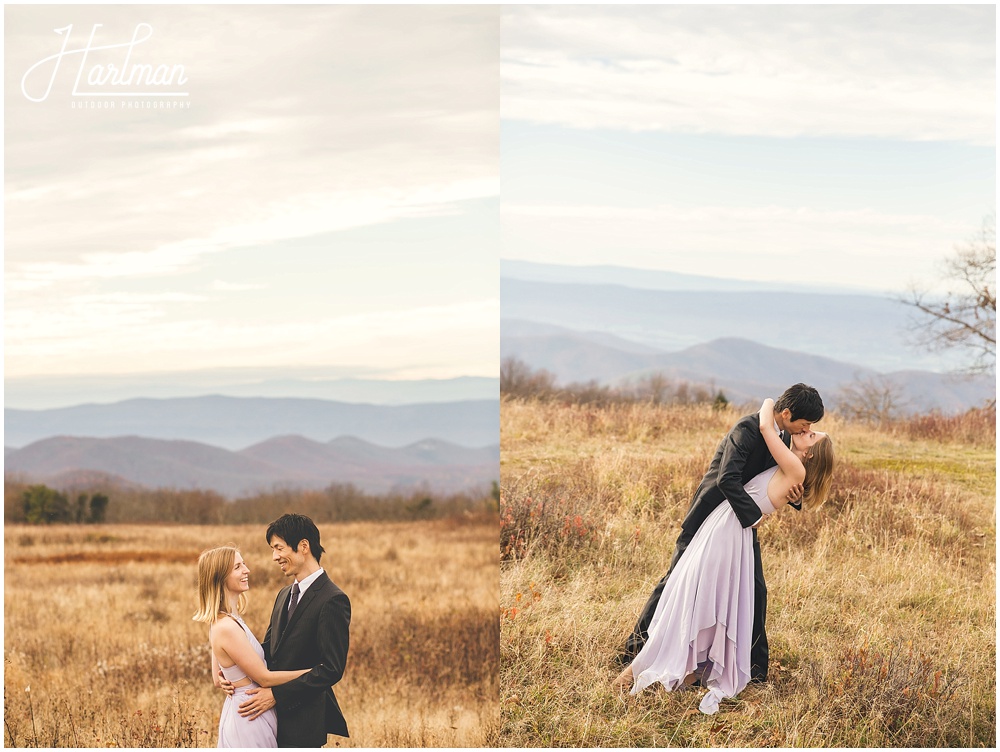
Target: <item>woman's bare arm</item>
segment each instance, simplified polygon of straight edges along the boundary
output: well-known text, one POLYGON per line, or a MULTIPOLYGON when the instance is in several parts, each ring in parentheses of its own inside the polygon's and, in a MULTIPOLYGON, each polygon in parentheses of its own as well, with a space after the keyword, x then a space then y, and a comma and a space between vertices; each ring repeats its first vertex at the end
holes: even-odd
POLYGON ((254 681, 262 687, 271 687, 288 682, 308 672, 308 669, 289 671, 271 671, 253 649, 242 627, 233 620, 226 617, 215 623, 213 631, 213 657, 217 650, 238 666, 254 681))
POLYGON ((759 415, 761 433, 772 456, 787 479, 793 484, 801 483, 805 477, 805 470, 801 461, 783 442, 774 427, 774 401, 769 398, 764 400, 759 415))

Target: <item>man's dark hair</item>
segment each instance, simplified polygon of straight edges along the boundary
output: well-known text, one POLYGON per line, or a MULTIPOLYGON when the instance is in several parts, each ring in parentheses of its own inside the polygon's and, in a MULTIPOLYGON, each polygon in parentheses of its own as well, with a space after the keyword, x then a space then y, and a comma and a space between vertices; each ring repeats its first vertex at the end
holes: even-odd
POLYGON ((304 539, 309 543, 310 551, 318 564, 324 549, 320 543, 320 534, 314 522, 307 516, 296 514, 286 514, 269 524, 266 533, 266 540, 270 546, 271 539, 276 536, 282 539, 292 548, 297 550, 300 542, 304 539))
POLYGON ((807 420, 811 423, 820 421, 824 414, 824 406, 821 398, 816 388, 800 383, 787 388, 774 405, 774 409, 777 414, 785 409, 791 410, 791 421, 802 419, 807 420))

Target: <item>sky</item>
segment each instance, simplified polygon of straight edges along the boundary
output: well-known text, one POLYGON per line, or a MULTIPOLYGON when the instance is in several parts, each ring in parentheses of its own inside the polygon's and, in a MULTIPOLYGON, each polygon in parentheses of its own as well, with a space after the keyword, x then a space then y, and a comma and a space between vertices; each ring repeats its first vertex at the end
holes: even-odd
POLYGON ((163 373, 242 368, 330 377, 413 379, 496 376, 499 360, 498 248, 499 24, 495 6, 7 6, 5 12, 4 362, 6 383, 46 376, 163 373))
POLYGON ((570 264, 611 264, 752 280, 839 284, 882 292, 933 282, 941 258, 976 232, 995 205, 995 8, 991 6, 642 6, 7 5, 5 12, 4 361, 7 403, 13 386, 130 377, 133 390, 145 378, 226 370, 282 378, 442 379, 496 375, 499 361, 499 258, 570 264), (145 93, 123 80, 134 65, 149 65, 145 93))
POLYGON ((501 256, 506 259, 573 265, 607 264, 758 281, 846 286, 894 296, 913 285, 943 292, 939 263, 958 246, 975 236, 995 207, 995 6, 974 6, 644 6, 503 6, 501 45, 501 256))

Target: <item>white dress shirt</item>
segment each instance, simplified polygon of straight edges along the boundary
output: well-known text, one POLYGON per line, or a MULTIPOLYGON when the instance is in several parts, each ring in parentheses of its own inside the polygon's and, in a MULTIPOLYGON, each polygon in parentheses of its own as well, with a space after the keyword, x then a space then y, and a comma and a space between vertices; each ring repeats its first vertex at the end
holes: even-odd
MULTIPOLYGON (((323 567, 317 570, 317 571, 300 581, 296 580, 299 586, 299 602, 300 602, 305 592, 319 577, 319 576, 324 573, 323 567)), ((289 600, 289 607, 290 605, 290 598, 289 600)))

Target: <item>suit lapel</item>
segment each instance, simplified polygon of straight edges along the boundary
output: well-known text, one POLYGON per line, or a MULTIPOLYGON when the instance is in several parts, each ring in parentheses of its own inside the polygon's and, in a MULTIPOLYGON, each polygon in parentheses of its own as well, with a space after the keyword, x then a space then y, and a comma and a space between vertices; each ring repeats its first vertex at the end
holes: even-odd
POLYGON ((281 641, 283 636, 282 624, 283 618, 286 612, 290 596, 291 586, 289 585, 279 591, 272 614, 270 628, 271 628, 272 642, 270 648, 270 653, 273 658, 281 641))
MULTIPOLYGON (((308 607, 328 580, 328 576, 324 573, 312 583, 301 597, 291 617, 287 622, 280 634, 275 648, 282 644, 286 635, 290 633, 308 607)), ((278 611, 279 627, 281 622, 285 617, 290 596, 291 585, 281 592, 281 607, 278 611)))

